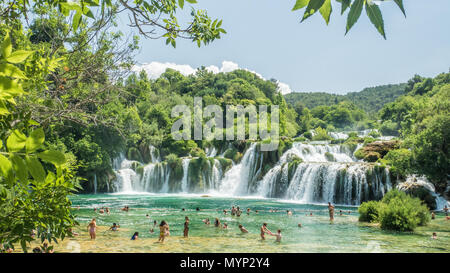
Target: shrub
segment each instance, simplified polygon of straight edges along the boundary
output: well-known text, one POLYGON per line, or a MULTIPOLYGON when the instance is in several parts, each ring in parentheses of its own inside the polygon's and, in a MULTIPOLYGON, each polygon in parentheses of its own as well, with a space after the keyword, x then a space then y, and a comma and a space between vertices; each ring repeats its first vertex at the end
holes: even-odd
POLYGON ((426 205, 422 204, 421 200, 410 196, 401 191, 393 190, 386 194, 381 203, 386 205, 381 206, 379 212, 379 220, 382 229, 405 231, 412 231, 419 225, 426 225, 430 220, 429 211, 426 205))
POLYGON ((359 221, 364 222, 377 222, 378 220, 380 207, 382 206, 380 202, 376 201, 370 201, 362 203, 358 209, 359 215, 359 221))
POLYGON ((327 130, 320 127, 317 127, 315 130, 315 134, 312 139, 313 140, 318 141, 327 140, 331 140, 332 138, 328 135, 327 130))
POLYGON ((412 155, 411 151, 407 149, 395 149, 397 150, 393 150, 389 151, 383 159, 387 162, 385 163, 391 166, 390 170, 394 175, 405 176, 409 173, 410 173, 412 166, 411 168, 412 155))
POLYGON ((381 156, 378 152, 369 152, 365 155, 364 160, 364 161, 369 162, 375 162, 382 157, 381 156))
POLYGON ((366 156, 365 155, 363 148, 358 149, 356 152, 355 150, 354 156, 358 159, 362 159, 366 156))

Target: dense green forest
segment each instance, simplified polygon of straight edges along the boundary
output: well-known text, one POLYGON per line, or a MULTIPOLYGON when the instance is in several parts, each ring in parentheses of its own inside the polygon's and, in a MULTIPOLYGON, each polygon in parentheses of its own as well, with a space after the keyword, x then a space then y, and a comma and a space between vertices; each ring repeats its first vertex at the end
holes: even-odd
POLYGON ((285 100, 294 107, 297 102, 301 102, 305 106, 310 109, 323 105, 327 106, 331 106, 343 101, 348 101, 353 103, 358 107, 365 111, 366 113, 373 114, 377 112, 387 103, 392 102, 398 97, 405 93, 406 82, 402 84, 391 84, 365 88, 361 91, 357 92, 350 92, 344 95, 321 92, 296 92, 285 95, 285 100))

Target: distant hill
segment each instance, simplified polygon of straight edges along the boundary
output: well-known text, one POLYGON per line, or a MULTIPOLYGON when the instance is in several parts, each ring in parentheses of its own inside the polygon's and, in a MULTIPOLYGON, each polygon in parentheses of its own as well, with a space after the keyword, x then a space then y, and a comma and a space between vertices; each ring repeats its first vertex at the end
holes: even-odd
POLYGON ((386 103, 393 102, 398 97, 405 93, 406 82, 399 84, 390 84, 366 88, 358 92, 351 92, 345 95, 341 95, 322 92, 313 92, 307 93, 299 92, 295 92, 285 95, 285 98, 288 104, 294 105, 297 101, 301 101, 305 106, 311 109, 317 106, 322 105, 330 106, 338 103, 342 101, 350 101, 368 113, 377 113, 386 103))

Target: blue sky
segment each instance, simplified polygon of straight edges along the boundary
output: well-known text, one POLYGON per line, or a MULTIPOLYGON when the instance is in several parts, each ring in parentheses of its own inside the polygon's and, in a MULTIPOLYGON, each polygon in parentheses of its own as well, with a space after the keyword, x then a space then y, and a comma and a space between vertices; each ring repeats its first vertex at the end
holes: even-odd
MULTIPOLYGON (((295 0, 284 1, 268 0, 198 0, 197 8, 206 9, 211 17, 223 19, 223 26, 228 33, 210 45, 199 48, 189 41, 178 40, 176 49, 165 45, 164 40, 151 40, 141 39, 141 50, 135 59, 140 63, 172 63, 182 65, 188 69, 204 66, 215 66, 220 70, 223 61, 228 61, 260 74, 267 79, 274 78, 290 86, 291 90, 297 92, 312 92, 319 91, 343 94, 349 92, 359 91, 364 88, 383 84, 405 82, 415 74, 432 77, 441 72, 447 72, 450 67, 450 0, 419 1, 415 0, 404 0, 406 19, 393 1, 383 2, 380 7, 383 13, 387 40, 383 39, 371 24, 364 11, 361 17, 348 34, 344 37, 346 16, 340 16, 340 7, 334 3, 329 27, 317 13, 300 24, 300 19, 304 10, 291 12, 295 0)), ((122 18, 120 23, 125 24, 127 20, 122 18)), ((128 32, 129 28, 123 27, 128 32)))

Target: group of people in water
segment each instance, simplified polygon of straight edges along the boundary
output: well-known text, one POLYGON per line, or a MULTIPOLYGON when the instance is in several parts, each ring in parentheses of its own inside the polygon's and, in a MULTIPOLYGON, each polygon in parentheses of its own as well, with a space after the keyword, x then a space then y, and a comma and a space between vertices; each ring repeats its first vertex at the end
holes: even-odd
MULTIPOLYGON (((282 235, 281 234, 281 229, 278 229, 276 233, 271 232, 268 228, 268 224, 264 222, 260 228, 260 234, 261 240, 266 240, 266 234, 276 237, 276 242, 281 242, 282 235)), ((165 220, 162 220, 159 225, 160 232, 158 240, 159 243, 163 243, 166 237, 170 236, 169 225, 165 220)), ((91 240, 96 239, 96 233, 97 227, 96 220, 94 217, 87 226, 91 240)), ((185 216, 185 220, 183 230, 183 237, 186 238, 189 236, 189 230, 190 220, 188 216, 185 216)), ((232 206, 230 212, 231 216, 240 217, 243 212, 239 206, 232 206)), ((328 209, 330 222, 334 221, 335 206, 328 202, 328 209)), ((214 227, 225 229, 228 229, 228 225, 225 221, 222 225, 219 218, 215 218, 214 223, 214 227)), ((242 233, 250 233, 241 223, 237 226, 242 233)), ((114 231, 118 231, 120 225, 114 223, 108 230, 114 231)), ((153 233, 157 225, 157 221, 155 219, 152 226, 148 232, 153 233)), ((110 213, 109 208, 102 208, 98 210, 99 213, 110 213)), ((139 232, 136 232, 132 235, 131 240, 137 240, 139 236, 139 232)), ((211 225, 209 218, 202 220, 205 225, 211 225)), ((444 211, 448 221, 448 208, 445 206, 444 211)), ((288 216, 292 216, 293 214, 292 210, 287 210, 286 212, 288 216)), ((130 207, 126 206, 120 210, 128 212, 130 207)), ((246 210, 246 214, 250 215, 252 209, 248 208, 246 210)), ((227 216, 228 210, 223 208, 223 214, 227 216)), ((271 208, 269 212, 278 212, 278 210, 271 208)), ((343 216, 343 211, 339 210, 339 215, 343 216)), ((436 218, 434 212, 432 212, 432 219, 436 218)), ((298 227, 302 227, 302 223, 298 223, 298 227)), ((258 215, 258 209, 253 212, 258 215)), ((200 211, 200 209, 196 207, 196 211, 200 211)), ((313 216, 312 212, 310 212, 309 216, 313 216)), ((433 234, 433 238, 435 238, 436 234, 433 234)), ((183 207, 182 212, 186 211, 183 207)), ((146 218, 150 217, 147 213, 146 218)), ((349 210, 348 213, 352 213, 349 210)), ((97 211, 97 209, 93 210, 97 211)))
MULTIPOLYGON (((281 234, 281 229, 278 229, 276 233, 271 232, 268 228, 268 223, 263 223, 260 229, 260 236, 262 240, 266 239, 266 234, 276 237, 276 242, 281 242, 282 235, 281 234)), ((169 225, 164 219, 159 225, 160 232, 159 235, 158 242, 163 243, 166 237, 170 236, 169 225)), ((96 220, 94 217, 87 227, 91 239, 95 241, 97 228, 96 220)), ((189 229, 190 219, 186 215, 183 230, 183 237, 186 238, 189 236, 189 229)), ((230 212, 231 216, 240 217, 243 212, 239 206, 232 206, 230 212)), ((215 218, 213 226, 224 229, 228 229, 228 225, 225 221, 222 225, 219 218, 215 218)), ((334 206, 330 203, 328 203, 330 221, 334 221, 334 206)), ((109 229, 111 231, 118 231, 120 227, 118 223, 114 223, 109 229)), ((110 210, 106 207, 101 207, 98 211, 101 214, 105 213, 109 214, 110 210)), ((250 233, 241 223, 237 226, 242 233, 250 233)), ((157 223, 155 219, 152 226, 148 232, 153 233, 157 223)), ((132 235, 131 240, 137 240, 139 236, 139 232, 136 232, 132 235)), ((210 225, 210 220, 207 218, 201 221, 206 225, 210 225)), ((120 210, 127 212, 129 211, 129 206, 125 206, 120 210)), ((291 210, 287 210, 286 212, 288 216, 292 216, 293 214, 291 210)), ((248 208, 246 210, 246 214, 250 215, 252 209, 248 208)), ((228 214, 228 210, 224 209, 222 214, 226 215, 228 214)), ((270 212, 278 212, 278 210, 270 209, 270 212)), ((253 212, 258 215, 258 209, 253 212)), ((300 222, 297 227, 303 227, 300 222)), ((196 207, 196 211, 200 211, 200 209, 196 207)), ((183 207, 182 212, 186 211, 183 207)), ((148 213, 145 217, 149 218, 148 213)), ((312 211, 309 215, 312 216, 312 211)), ((97 212, 96 208, 93 210, 97 212)), ((340 212, 342 216, 342 211, 340 211, 340 212)))

